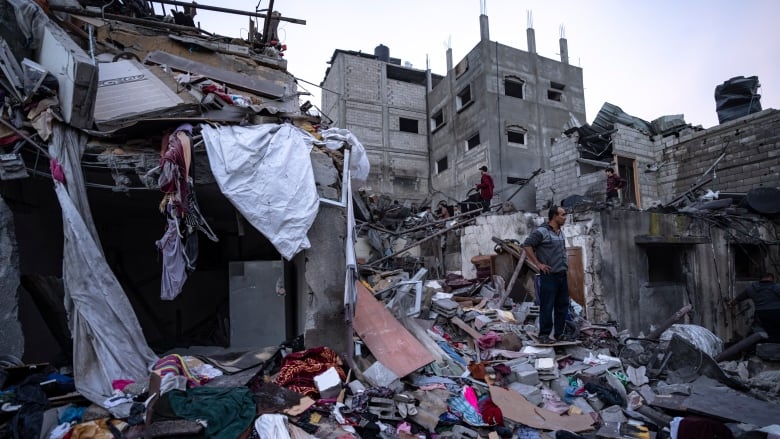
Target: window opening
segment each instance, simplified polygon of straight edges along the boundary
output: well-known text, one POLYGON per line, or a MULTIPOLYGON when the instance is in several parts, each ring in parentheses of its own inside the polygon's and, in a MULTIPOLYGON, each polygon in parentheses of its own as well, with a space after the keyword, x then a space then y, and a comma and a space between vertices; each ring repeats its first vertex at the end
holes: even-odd
POLYGON ((472 86, 468 85, 457 94, 457 105, 459 111, 472 102, 471 87, 472 86))
POLYGON ((405 132, 419 134, 418 127, 418 120, 401 117, 399 119, 399 127, 400 131, 405 132))
POLYGON ((448 169, 448 160, 447 156, 442 157, 444 158, 438 160, 436 163, 436 173, 438 174, 448 169))
POLYGON ((523 99, 524 98, 523 89, 524 85, 524 81, 514 78, 505 78, 504 83, 505 95, 512 97, 523 99))
POLYGON ((477 147, 480 145, 480 137, 478 132, 477 132, 469 138, 466 142, 466 149, 467 151, 477 147))
POLYGON ((755 244, 743 244, 740 243, 731 245, 734 269, 735 280, 754 280, 759 279, 765 271, 765 259, 766 253, 762 246, 755 244))

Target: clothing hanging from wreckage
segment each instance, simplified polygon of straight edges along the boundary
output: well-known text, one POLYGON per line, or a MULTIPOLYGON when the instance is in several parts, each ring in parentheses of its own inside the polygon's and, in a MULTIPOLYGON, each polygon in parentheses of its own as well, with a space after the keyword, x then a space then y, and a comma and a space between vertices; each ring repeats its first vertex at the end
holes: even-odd
POLYGON ((207 223, 200 210, 190 172, 192 165, 192 125, 182 124, 172 134, 163 137, 162 154, 158 184, 161 190, 166 194, 161 204, 161 211, 165 213, 167 222, 166 230, 162 238, 155 243, 162 256, 161 300, 173 300, 180 293, 187 278, 187 273, 195 270, 199 249, 197 232, 199 230, 216 243, 218 239, 207 223))

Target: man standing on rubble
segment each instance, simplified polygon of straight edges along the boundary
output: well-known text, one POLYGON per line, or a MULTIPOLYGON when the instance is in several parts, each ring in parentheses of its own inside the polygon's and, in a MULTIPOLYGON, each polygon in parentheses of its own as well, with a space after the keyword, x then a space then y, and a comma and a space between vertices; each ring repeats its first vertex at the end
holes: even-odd
POLYGON ((548 223, 539 227, 528 236, 522 245, 526 253, 528 259, 538 267, 540 271, 539 303, 540 307, 539 322, 539 342, 545 345, 554 341, 550 337, 550 333, 554 329, 554 338, 562 341, 565 327, 565 321, 569 305, 569 297, 567 277, 568 264, 564 233, 562 227, 565 223, 567 214, 564 208, 554 205, 548 211, 548 223))
POLYGON ((493 196, 494 184, 492 177, 488 172, 488 167, 483 165, 479 169, 481 172, 481 182, 475 186, 479 191, 482 204, 484 213, 490 211, 490 202, 493 196))
POLYGON ((775 278, 773 274, 767 272, 761 278, 759 282, 755 282, 750 285, 740 294, 728 303, 732 308, 738 303, 747 299, 751 299, 754 305, 755 315, 761 326, 769 337, 768 341, 776 343, 780 342, 780 284, 775 283, 775 278))

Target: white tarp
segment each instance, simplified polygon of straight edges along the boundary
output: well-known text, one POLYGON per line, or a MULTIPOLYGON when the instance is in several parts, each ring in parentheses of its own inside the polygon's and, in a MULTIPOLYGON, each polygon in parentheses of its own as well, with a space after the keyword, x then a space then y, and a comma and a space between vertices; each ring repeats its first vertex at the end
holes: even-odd
POLYGON ((85 144, 84 139, 80 139, 77 130, 55 123, 52 143, 49 148, 50 156, 61 164, 67 186, 55 180, 55 191, 62 209, 64 236, 63 265, 63 279, 65 294, 65 305, 68 315, 73 343, 73 367, 76 390, 95 404, 103 406, 105 400, 113 394, 112 384, 113 380, 126 379, 145 382, 148 378, 150 367, 158 358, 148 346, 137 318, 129 301, 106 261, 97 242, 86 198, 86 194, 79 160, 85 144))
POLYGON ((370 171, 370 165, 366 151, 362 143, 349 130, 341 128, 332 128, 321 131, 321 134, 325 140, 325 144, 328 149, 335 150, 340 150, 344 141, 350 145, 351 153, 349 169, 352 182, 352 186, 358 188, 366 182, 370 171))
POLYGON ((214 128, 205 124, 201 126, 212 172, 222 192, 245 218, 272 243, 282 256, 289 260, 301 250, 311 248, 307 234, 318 213, 319 201, 310 157, 311 141, 305 139, 309 134, 290 124, 267 124, 247 127, 229 126, 214 128))

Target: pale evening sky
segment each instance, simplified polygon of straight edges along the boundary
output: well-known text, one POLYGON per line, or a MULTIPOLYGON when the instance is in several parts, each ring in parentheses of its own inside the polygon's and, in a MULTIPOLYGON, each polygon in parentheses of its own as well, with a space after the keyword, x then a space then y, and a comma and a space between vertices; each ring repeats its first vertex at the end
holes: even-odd
MULTIPOLYGON (((714 96, 715 86, 734 76, 759 76, 762 109, 780 107, 780 0, 658 0, 654 1, 602 0, 580 1, 548 0, 486 0, 490 40, 526 51, 527 10, 532 12, 538 54, 559 61, 559 31, 563 25, 568 43, 570 63, 583 68, 587 122, 591 123, 604 102, 615 104, 631 115, 650 121, 663 115, 684 114, 686 122, 707 128, 718 124, 714 96)), ((349 0, 322 1, 300 0, 276 0, 273 8, 288 17, 306 20, 306 25, 280 22, 279 36, 287 46, 288 72, 313 84, 321 84, 335 48, 372 54, 376 45, 389 46, 391 57, 410 62, 416 69, 425 69, 427 56, 433 74, 446 75, 446 48, 452 46, 454 63, 460 61, 479 41, 480 0, 397 0, 384 2, 349 0)), ((222 35, 246 38, 249 17, 201 10, 195 18, 203 29, 222 35)), ((258 5, 257 0, 204 0, 197 3, 253 12, 258 5)), ((307 99, 320 106, 320 90, 315 86, 301 82, 298 86, 314 94, 307 99)), ((268 8, 268 0, 259 2, 259 9, 268 8)))

